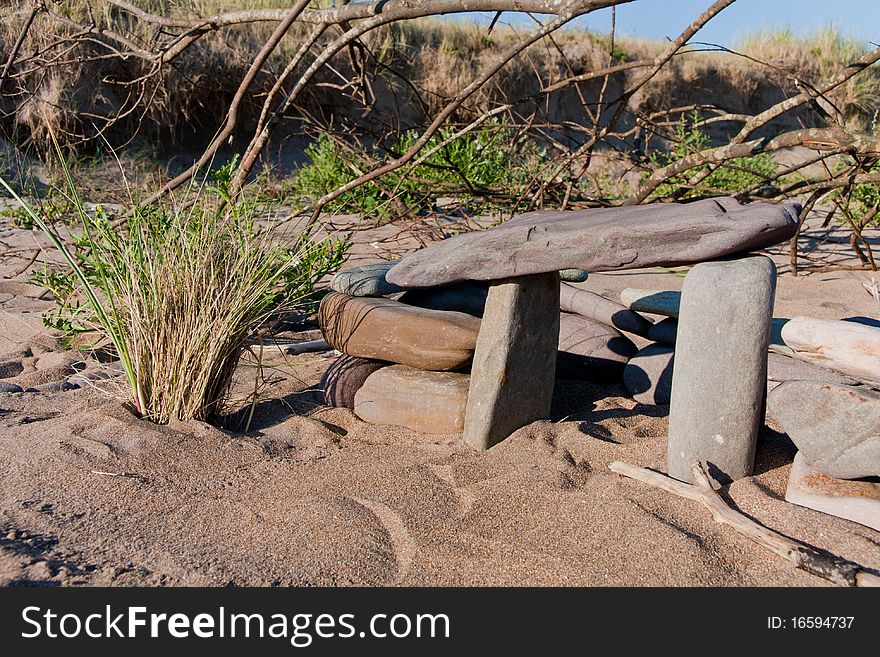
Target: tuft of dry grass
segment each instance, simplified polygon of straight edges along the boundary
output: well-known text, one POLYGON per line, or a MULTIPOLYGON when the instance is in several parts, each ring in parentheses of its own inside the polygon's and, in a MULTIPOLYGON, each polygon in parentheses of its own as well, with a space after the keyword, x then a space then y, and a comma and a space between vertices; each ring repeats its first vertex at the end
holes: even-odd
POLYGON ((270 317, 311 293, 316 282, 341 264, 348 242, 329 239, 317 241, 256 228, 253 206, 233 201, 219 189, 224 205, 203 192, 192 202, 171 209, 134 207, 125 229, 115 230, 102 215, 86 212, 68 173, 69 197, 79 216, 82 236, 72 245, 65 244, 51 226, 0 177, 0 185, 17 200, 62 253, 72 273, 57 272, 53 280, 71 289, 63 298, 71 311, 67 316, 70 331, 92 331, 111 343, 125 371, 134 405, 139 415, 156 423, 193 419, 211 421, 223 412, 233 375, 250 335, 264 325, 270 317))

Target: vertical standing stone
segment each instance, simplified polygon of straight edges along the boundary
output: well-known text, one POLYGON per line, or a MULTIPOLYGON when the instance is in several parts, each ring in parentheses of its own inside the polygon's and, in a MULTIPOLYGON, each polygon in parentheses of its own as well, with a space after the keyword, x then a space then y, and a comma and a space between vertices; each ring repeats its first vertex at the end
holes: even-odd
POLYGON ((712 474, 724 483, 749 475, 753 467, 757 435, 763 421, 766 394, 767 352, 774 299, 776 272, 773 262, 765 256, 749 256, 740 259, 697 264, 687 275, 684 282, 677 335, 670 408, 667 472, 676 479, 692 481, 691 465, 695 460, 706 461, 713 465, 712 474))
POLYGON ((485 450, 504 439, 517 429, 529 423, 549 416, 559 335, 559 278, 556 272, 499 281, 490 287, 474 355, 463 436, 465 442, 476 449, 485 450))

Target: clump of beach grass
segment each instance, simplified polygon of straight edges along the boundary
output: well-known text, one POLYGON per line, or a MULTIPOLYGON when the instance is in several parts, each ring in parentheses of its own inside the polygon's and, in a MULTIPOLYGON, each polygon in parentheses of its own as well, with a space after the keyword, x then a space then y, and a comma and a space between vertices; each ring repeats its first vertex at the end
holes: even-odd
POLYGON ((223 412, 232 378, 249 336, 266 323, 269 318, 312 293, 315 283, 342 263, 348 245, 346 239, 311 240, 302 235, 287 237, 256 225, 254 207, 227 197, 222 185, 212 191, 200 190, 196 202, 175 209, 135 207, 125 226, 117 229, 100 213, 86 211, 66 169, 70 197, 80 223, 81 236, 70 245, 1 177, 0 183, 63 255, 70 272, 54 272, 52 279, 63 307, 55 319, 62 331, 97 333, 119 356, 138 415, 158 423, 191 419, 211 421, 223 412))

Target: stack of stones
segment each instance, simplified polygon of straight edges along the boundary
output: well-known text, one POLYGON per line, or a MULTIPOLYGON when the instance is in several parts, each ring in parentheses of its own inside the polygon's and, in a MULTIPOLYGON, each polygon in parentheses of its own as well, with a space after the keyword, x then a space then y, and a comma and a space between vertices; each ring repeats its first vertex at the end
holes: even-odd
POLYGON ((461 432, 465 444, 486 450, 529 422, 548 417, 555 378, 560 374, 598 380, 618 379, 636 347, 621 331, 645 337, 657 329, 635 310, 567 284, 589 273, 698 263, 687 276, 679 305, 680 326, 674 330, 678 353, 671 389, 687 392, 670 399, 669 474, 688 480, 693 460, 709 461, 726 478, 735 479, 751 473, 758 430, 763 421, 768 350, 776 270, 768 257, 744 255, 790 238, 796 229, 799 205, 743 204, 731 197, 688 203, 523 214, 491 230, 455 236, 407 256, 399 263, 350 270, 337 276, 320 308, 319 321, 327 343, 347 355, 329 371, 323 386, 329 403, 350 406, 365 420, 435 432, 461 432))
POLYGON ((782 327, 781 336, 794 357, 830 373, 826 380, 794 380, 783 383, 771 391, 768 398, 768 411, 784 429, 799 450, 792 467, 786 498, 790 502, 849 519, 880 531, 880 412, 880 322, 860 318, 846 321, 796 317, 782 327))
MULTIPOLYGON (((318 323, 327 342, 343 354, 327 371, 321 383, 327 405, 351 408, 365 422, 405 426, 424 433, 454 433, 463 431, 471 368, 489 288, 488 283, 468 281, 434 287, 408 290, 388 282, 384 276, 397 262, 384 262, 341 271, 331 280, 331 292, 322 300, 318 323)), ((586 272, 570 269, 558 272, 561 280, 558 347, 556 377, 605 383, 621 381, 626 363, 638 348, 623 332, 646 336, 652 323, 620 304, 570 284, 586 280, 586 272)))

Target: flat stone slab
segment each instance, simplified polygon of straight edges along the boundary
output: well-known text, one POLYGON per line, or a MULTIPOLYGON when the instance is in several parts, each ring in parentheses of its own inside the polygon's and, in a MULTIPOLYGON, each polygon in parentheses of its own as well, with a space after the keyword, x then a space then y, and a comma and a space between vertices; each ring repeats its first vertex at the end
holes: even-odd
POLYGON ((463 430, 469 383, 468 374, 449 372, 428 372, 401 365, 395 365, 378 370, 369 376, 354 396, 354 411, 357 416, 370 423, 403 426, 423 433, 436 434, 458 433, 463 430))
POLYGON ((456 236, 406 256, 386 274, 386 280, 402 287, 428 287, 464 280, 496 280, 573 268, 596 272, 659 266, 676 266, 764 248, 788 239, 795 233, 800 206, 796 204, 778 205, 760 202, 743 205, 730 196, 684 204, 669 203, 592 209, 572 212, 541 211, 520 215, 495 228, 456 236))
POLYGON ((781 335, 786 345, 792 349, 795 357, 820 366, 832 369, 861 380, 875 383, 880 381, 880 328, 852 321, 826 320, 800 316, 793 318, 782 327, 781 335))
POLYGON ((325 372, 319 384, 319 388, 323 393, 325 405, 353 409, 356 394, 370 375, 382 368, 390 365, 386 362, 343 355, 334 362, 325 372))
POLYGON ((573 313, 623 331, 644 337, 648 335, 651 325, 650 321, 622 305, 593 292, 577 288, 563 283, 560 287, 560 309, 565 312, 573 313))
POLYGON ((414 307, 387 298, 352 297, 338 293, 330 293, 321 300, 318 316, 319 325, 328 345, 348 355, 408 365, 419 369, 439 371, 461 369, 471 362, 480 329, 480 320, 464 313, 432 310, 414 307))
POLYGON ((602 383, 620 381, 627 362, 638 350, 635 344, 614 328, 587 318, 568 313, 560 313, 559 339, 557 359, 557 377, 590 381, 602 383))
POLYGON ((826 383, 818 381, 789 381, 774 388, 768 395, 768 411, 781 425, 811 466, 834 477, 846 479, 880 475, 880 393, 865 388, 826 383))
POLYGON ((386 273, 399 262, 395 260, 381 263, 370 264, 341 271, 334 275, 330 283, 330 288, 337 292, 351 296, 362 297, 380 297, 402 292, 404 289, 386 281, 386 273))
POLYGON ((880 531, 880 483, 861 481, 841 480, 830 476, 809 465, 803 455, 799 451, 793 462, 785 499, 791 503, 855 522, 880 531))
POLYGON ((801 360, 775 353, 768 353, 768 381, 779 382, 806 380, 845 385, 858 385, 858 381, 852 378, 826 368, 817 366, 801 360))
POLYGON ((620 295, 622 304, 631 310, 641 312, 660 315, 670 318, 678 318, 681 298, 681 291, 670 291, 650 290, 638 288, 625 288, 620 295))

